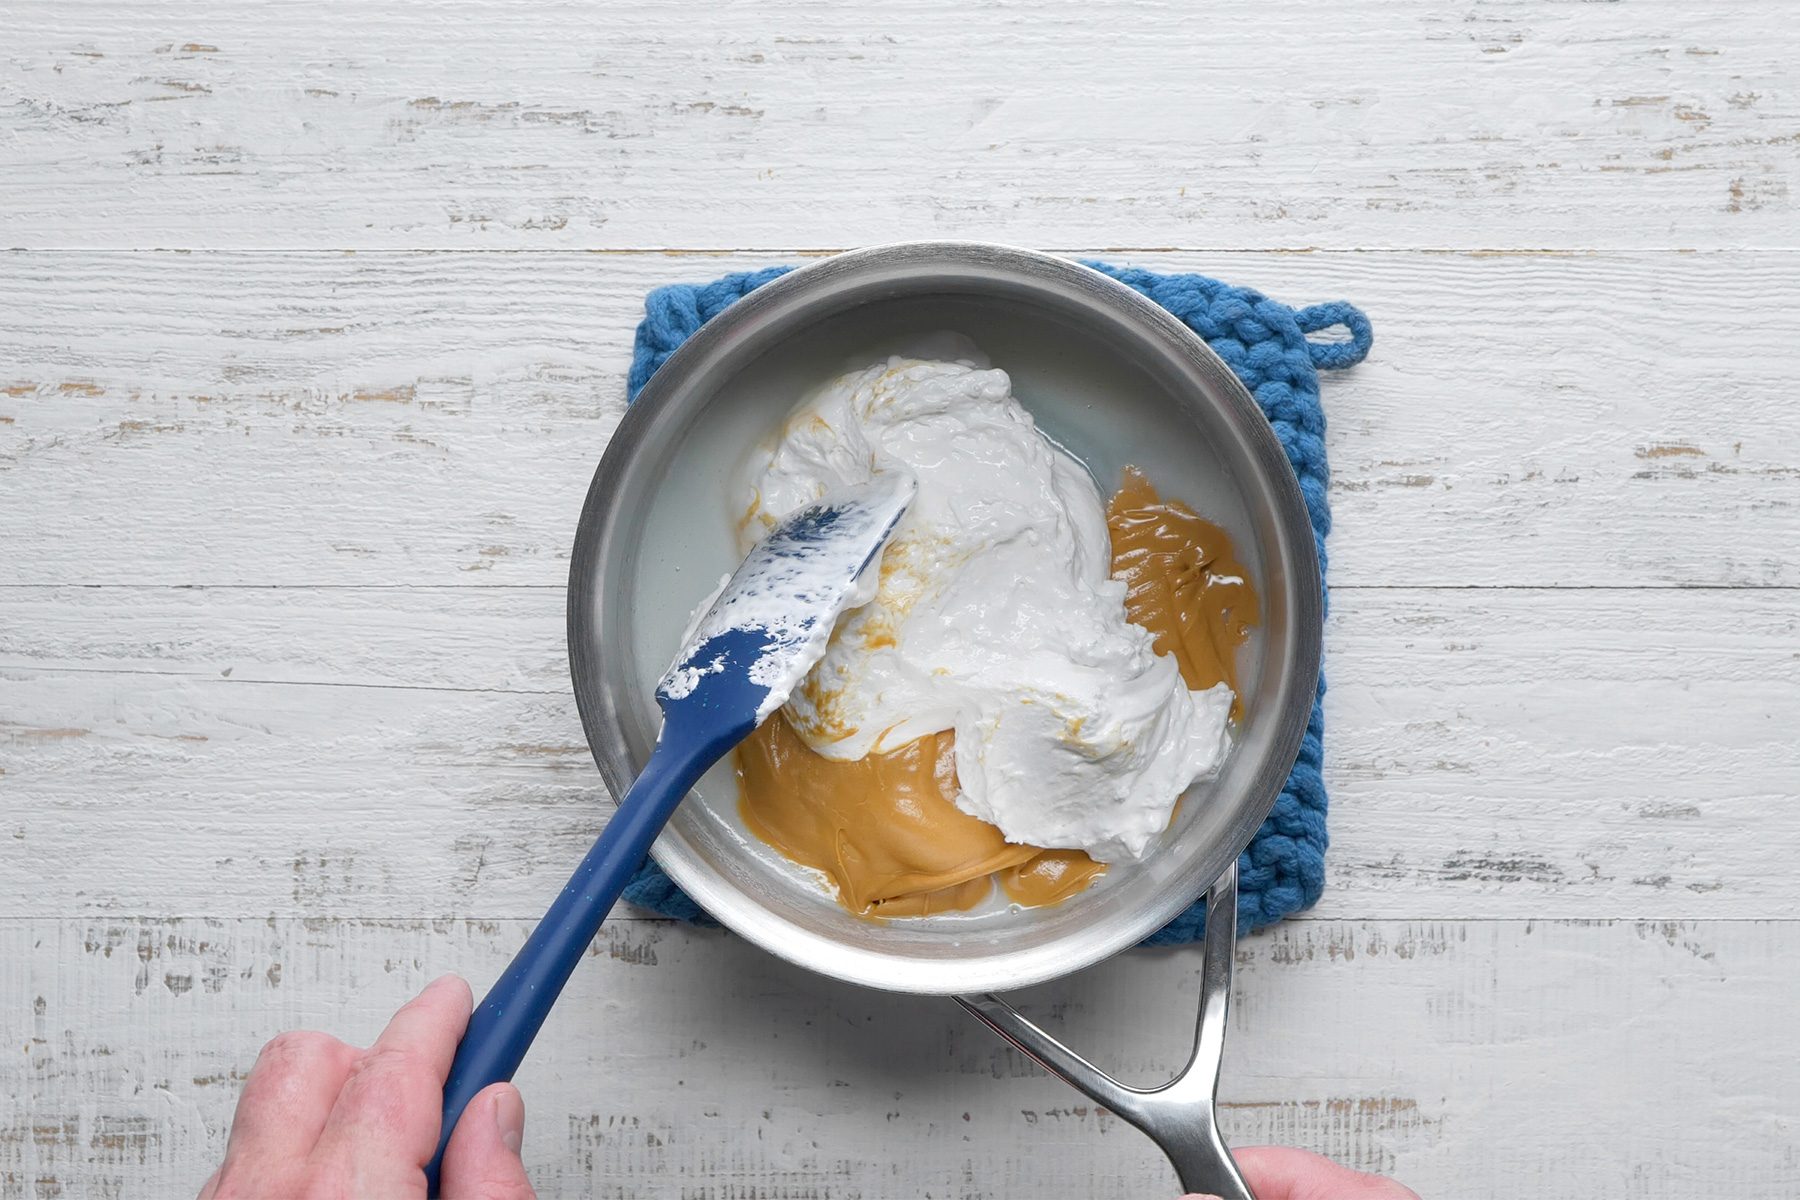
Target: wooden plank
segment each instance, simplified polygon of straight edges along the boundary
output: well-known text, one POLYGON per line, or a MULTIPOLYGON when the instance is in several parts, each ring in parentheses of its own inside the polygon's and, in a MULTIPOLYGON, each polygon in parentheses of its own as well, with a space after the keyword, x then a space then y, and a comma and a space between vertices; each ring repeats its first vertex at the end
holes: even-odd
MULTIPOLYGON (((143 914, 526 917, 539 910, 609 811, 567 688, 560 590, 544 588, 326 589, 0 588, 0 771, 9 800, 0 845, 0 912, 9 916, 143 914), (121 847, 131 847, 132 870, 116 869, 121 847)), ((1328 631, 1328 778, 1335 798, 1325 915, 1355 917, 1800 917, 1800 880, 1788 869, 1800 832, 1792 785, 1800 775, 1800 674, 1794 596, 1789 590, 1354 590, 1339 591, 1328 631)))
MULTIPOLYGON (((1797 29, 1783 4, 1356 1, 1324 12, 1224 0, 1205 15, 1143 1, 1104 14, 1070 0, 1037 3, 650 8, 566 1, 77 7, 31 0, 8 6, 0 70, 0 394, 0 991, 19 1050, 0 1058, 0 1197, 188 1195, 218 1154, 240 1074, 268 1035, 308 1024, 366 1040, 395 1005, 442 969, 493 979, 608 809, 567 694, 560 593, 579 496, 618 417, 631 330, 648 287, 895 237, 972 236, 1054 247, 1137 247, 1109 258, 1221 275, 1297 303, 1349 296, 1376 320, 1375 359, 1328 384, 1335 513, 1329 707, 1333 842, 1328 897, 1315 913, 1243 944, 1224 1101, 1233 1140, 1298 1143, 1404 1179, 1428 1197, 1791 1198, 1800 1170, 1796 984, 1800 567, 1800 349, 1770 323, 1796 303, 1797 29), (641 247, 766 248, 739 254, 638 254, 641 247)), ((823 984, 728 938, 630 914, 608 925, 527 1071, 528 1157, 543 1193, 732 1198, 1173 1194, 1174 1180, 1138 1135, 1003 1050, 949 1007, 823 984)), ((1183 1056, 1196 980, 1192 953, 1133 954, 1027 997, 1035 1013, 1133 1081, 1165 1075, 1183 1056)))
MULTIPOLYGON (((1427 1196, 1581 1195, 1602 1200, 1787 1200, 1800 1163, 1791 1014, 1800 997, 1800 926, 1792 922, 1394 922, 1291 923, 1242 946, 1222 1099, 1232 1140, 1305 1145, 1364 1168, 1394 1173, 1427 1196)), ((608 927, 518 1079, 527 1099, 526 1156, 541 1194, 787 1200, 895 1196, 1174 1195, 1173 1177, 1142 1136, 1029 1065, 950 1005, 831 985, 729 938, 658 922, 608 927)), ((284 1027, 320 1027, 366 1043, 394 1006, 441 971, 460 970, 482 984, 497 974, 528 928, 523 923, 100 919, 0 921, 17 1042, 0 1067, 0 1187, 9 1196, 190 1194, 220 1154, 238 1084, 262 1042, 284 1027)), ((1165 1078, 1185 1056, 1197 986, 1196 954, 1136 952, 1028 996, 1031 1011, 1131 1080, 1165 1078)))
POLYGON ((1782 0, 1699 6, 1673 0, 1617 5, 1359 0, 1324 11, 1224 0, 1197 21, 1187 8, 1141 1, 1096 15, 1080 0, 1045 0, 1025 15, 1001 0, 869 7, 786 1, 748 6, 469 2, 163 6, 143 1, 90 8, 43 1, 9 5, 0 129, 12 165, 0 197, 0 245, 36 247, 839 247, 920 236, 980 236, 1038 245, 1289 247, 1691 247, 1795 245, 1796 95, 1791 67, 1800 45, 1782 0))
MULTIPOLYGON (((313 585, 562 584, 575 517, 593 469, 618 418, 633 327, 649 287, 766 263, 771 256, 236 254, 6 254, 0 300, 0 493, 10 582, 313 585)), ((1800 302, 1800 276, 1789 254, 1486 256, 1374 253, 1334 255, 1114 255, 1157 268, 1211 271, 1301 303, 1345 294, 1367 306, 1380 337, 1372 361, 1327 382, 1334 478, 1333 580, 1340 585, 1800 585, 1800 410, 1791 402, 1800 344, 1766 334, 1768 314, 1800 302)))

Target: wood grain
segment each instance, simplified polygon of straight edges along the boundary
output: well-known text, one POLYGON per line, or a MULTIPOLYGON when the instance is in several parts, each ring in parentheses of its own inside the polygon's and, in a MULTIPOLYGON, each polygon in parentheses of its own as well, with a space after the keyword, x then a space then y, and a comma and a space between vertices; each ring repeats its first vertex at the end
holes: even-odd
POLYGON ((145 2, 73 7, 44 0, 9 5, 0 136, 15 164, 0 195, 0 244, 25 247, 564 248, 849 246, 906 237, 975 235, 1039 246, 1687 248, 1795 245, 1800 103, 1792 70, 1800 39, 1783 2, 1580 4, 1358 0, 1324 9, 1227 0, 1199 15, 1182 5, 1042 2, 1023 9, 995 0, 871 7, 790 0, 749 6, 588 4, 569 0, 166 6, 145 2))
MULTIPOLYGON (((1 255, 0 510, 40 514, 7 530, 10 579, 33 584, 561 584, 580 499, 621 409, 630 338, 649 287, 769 263, 768 255, 118 254, 1 255)), ((1113 255, 1154 268, 1210 271, 1300 304, 1346 294, 1369 310, 1379 338, 1374 358, 1326 383, 1334 486, 1333 581, 1341 585, 1462 586, 1800 584, 1800 409, 1791 400, 1800 342, 1767 336, 1765 314, 1800 303, 1800 276, 1792 254, 1535 256, 1183 254, 1113 255)))
MULTIPOLYGON (((0 915, 139 914, 525 917, 539 911, 610 810, 567 687, 559 589, 324 589, 0 588, 0 769, 13 802, 0 843, 0 915), (114 869, 119 847, 132 847, 133 870, 114 869)), ((1787 867, 1800 834, 1792 793, 1800 756, 1790 731, 1800 722, 1800 615, 1788 590, 1357 589, 1338 593, 1329 627, 1327 777, 1334 794, 1326 915, 1337 917, 1800 917, 1800 882, 1787 867)))
MULTIPOLYGON (((1327 383, 1334 514, 1327 771, 1334 802, 1328 893, 1318 910, 1242 944, 1223 1099, 1232 1141, 1294 1143, 1401 1177, 1427 1197, 1791 1200, 1800 1171, 1796 958, 1800 681, 1800 349, 1782 321, 1800 302, 1800 32, 1784 3, 1355 0, 1334 6, 1015 3, 640 5, 549 0, 75 6, 15 0, 0 23, 0 1016, 0 1197, 188 1195, 218 1157, 237 1086, 263 1039, 303 1025, 366 1040, 398 1002, 444 969, 490 981, 609 809, 567 694, 561 591, 579 497, 619 417, 631 331, 651 286, 910 236, 990 238, 1220 276, 1295 303, 1348 297, 1375 321, 1375 356, 1327 383)), ((808 978, 734 940, 627 913, 608 925, 526 1071, 528 1160, 543 1194, 762 1200, 1173 1194, 1174 1180, 1140 1136, 1026 1065, 951 1009, 808 978)), ((1032 1012, 1135 1082, 1165 1074, 1184 1056, 1198 964, 1181 953, 1133 953, 1026 998, 1032 1012)))
MULTIPOLYGON (((1407 1180, 1423 1195, 1471 1199, 1561 1195, 1782 1200, 1800 1168, 1790 1016, 1800 997, 1793 922, 1310 922, 1289 924, 1242 946, 1222 1101, 1236 1143, 1295 1142, 1407 1180), (1697 1120, 1716 1136, 1695 1141, 1697 1120)), ((1029 1065, 949 1004, 848 988, 811 977, 728 937, 652 922, 609 926, 574 981, 519 1078, 529 1104, 525 1152, 541 1195, 788 1200, 871 1197, 1159 1196, 1175 1194, 1173 1175, 1140 1135, 1029 1065)), ((238 1085, 262 1041, 285 1027, 322 1027, 366 1043, 397 1004, 442 970, 492 977, 528 930, 522 922, 96 919, 0 920, 0 957, 26 966, 12 981, 15 1076, 31 1081, 30 1107, 0 1101, 0 1190, 16 1195, 176 1196, 192 1192, 220 1153, 238 1085)), ((1185 1056, 1197 989, 1196 954, 1137 952, 1025 997, 1029 1011, 1132 1081, 1166 1078, 1185 1056)))

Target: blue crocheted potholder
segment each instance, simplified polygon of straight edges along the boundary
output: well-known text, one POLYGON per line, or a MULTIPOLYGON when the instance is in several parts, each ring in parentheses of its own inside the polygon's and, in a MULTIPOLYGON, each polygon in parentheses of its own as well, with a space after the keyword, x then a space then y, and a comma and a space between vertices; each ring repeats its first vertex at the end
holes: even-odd
MULTIPOLYGON (((1323 579, 1330 519, 1327 491, 1329 476, 1317 371, 1346 368, 1363 360, 1373 343, 1369 320, 1349 303, 1333 302, 1296 310, 1249 290, 1195 274, 1169 275, 1089 261, 1087 265, 1132 288, 1181 319, 1210 345, 1249 388, 1278 437, 1297 476, 1308 509, 1323 579), (1307 335, 1335 327, 1347 330, 1348 340, 1314 342, 1307 335)), ((1301 750, 1280 797, 1239 861, 1239 929, 1246 931, 1271 924, 1316 902, 1323 889, 1327 798, 1321 771, 1325 682, 1321 676, 1301 750)), ((656 369, 700 326, 749 292, 792 269, 773 266, 761 271, 729 275, 705 284, 663 286, 647 295, 645 317, 637 330, 627 400, 635 400, 656 369)), ((630 903, 690 922, 712 924, 708 916, 648 860, 623 894, 630 903)), ((1203 900, 1145 941, 1146 946, 1194 942, 1203 935, 1203 900)))

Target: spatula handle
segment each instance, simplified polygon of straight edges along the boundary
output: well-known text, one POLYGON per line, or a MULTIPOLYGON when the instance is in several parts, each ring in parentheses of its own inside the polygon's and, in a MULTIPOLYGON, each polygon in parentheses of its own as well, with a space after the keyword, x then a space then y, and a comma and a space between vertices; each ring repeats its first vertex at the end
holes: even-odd
POLYGON ((667 736, 668 730, 589 852, 518 953, 473 1013, 450 1070, 444 1090, 442 1123, 437 1149, 426 1171, 431 1196, 436 1197, 444 1151, 458 1119, 471 1099, 486 1086, 511 1079, 578 962, 659 833, 690 788, 727 748, 667 736))

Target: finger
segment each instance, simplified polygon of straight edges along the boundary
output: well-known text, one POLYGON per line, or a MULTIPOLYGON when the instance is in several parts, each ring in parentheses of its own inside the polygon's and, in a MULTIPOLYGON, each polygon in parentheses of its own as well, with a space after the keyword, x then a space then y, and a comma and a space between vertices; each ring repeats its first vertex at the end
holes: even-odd
POLYGON ((279 1034, 264 1047, 249 1074, 236 1107, 223 1166, 211 1183, 214 1193, 234 1178, 272 1178, 277 1169, 302 1164, 316 1143, 358 1052, 332 1036, 312 1031, 295 1031, 279 1034))
POLYGON ((436 980, 396 1013, 375 1043, 357 1059, 329 1115, 312 1155, 314 1162, 344 1180, 351 1195, 398 1195, 422 1185, 422 1169, 435 1151, 441 1116, 443 1084, 471 1012, 472 998, 468 984, 454 975, 436 980))
POLYGON ((1417 1200, 1416 1194, 1391 1180, 1346 1168, 1323 1156, 1287 1147, 1266 1146, 1234 1149, 1233 1155, 1258 1200, 1417 1200))
POLYGON ((524 1105, 519 1093, 511 1084, 502 1083, 489 1086, 473 1098, 460 1119, 446 1149, 442 1173, 442 1200, 535 1200, 535 1195, 520 1156, 524 1121, 524 1105))

